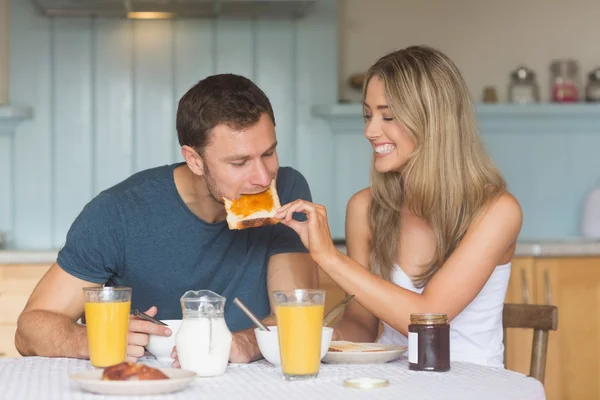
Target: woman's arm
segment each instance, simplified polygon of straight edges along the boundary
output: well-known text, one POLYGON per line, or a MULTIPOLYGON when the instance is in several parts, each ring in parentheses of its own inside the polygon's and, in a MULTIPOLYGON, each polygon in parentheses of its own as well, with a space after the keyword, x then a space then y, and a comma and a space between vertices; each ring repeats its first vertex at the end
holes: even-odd
POLYGON ((425 312, 445 312, 451 320, 465 308, 477 295, 486 283, 494 269, 500 262, 516 241, 522 225, 522 212, 517 200, 507 192, 497 199, 474 220, 462 240, 453 253, 432 278, 421 295, 402 288, 371 273, 357 262, 337 251, 332 243, 324 207, 301 201, 294 202, 281 208, 280 215, 284 215, 282 222, 289 225, 298 232, 317 264, 348 293, 355 294, 355 300, 381 320, 406 336, 411 314, 425 312), (303 223, 294 223, 287 219, 294 212, 306 212, 309 221, 303 223))

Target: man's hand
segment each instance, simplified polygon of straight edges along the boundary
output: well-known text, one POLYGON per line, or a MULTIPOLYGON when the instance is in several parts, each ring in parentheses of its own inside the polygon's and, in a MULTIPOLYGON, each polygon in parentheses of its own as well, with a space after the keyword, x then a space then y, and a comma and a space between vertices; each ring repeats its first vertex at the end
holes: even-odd
MULTIPOLYGON (((258 359, 254 351, 257 346, 255 340, 254 343, 250 341, 247 335, 241 332, 239 333, 234 333, 232 342, 231 351, 229 359, 230 363, 249 363, 258 359)), ((262 355, 258 356, 262 358, 262 355)))
MULTIPOLYGON (((147 321, 143 320, 131 315, 129 322, 128 342, 127 351, 127 360, 129 361, 136 362, 138 358, 142 357, 145 351, 144 347, 148 345, 149 341, 149 335, 152 334, 162 336, 169 336, 173 333, 170 328, 147 321)), ((157 308, 153 306, 144 313, 154 317, 157 313, 157 308)))

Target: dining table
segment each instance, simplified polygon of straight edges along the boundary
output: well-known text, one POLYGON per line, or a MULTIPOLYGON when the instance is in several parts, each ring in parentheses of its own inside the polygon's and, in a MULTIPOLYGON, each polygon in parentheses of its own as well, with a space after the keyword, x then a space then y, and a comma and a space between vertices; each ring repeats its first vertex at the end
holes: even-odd
MULTIPOLYGON (((410 371, 406 357, 383 364, 321 364, 318 378, 298 381, 286 381, 282 379, 281 368, 263 360, 247 364, 230 364, 224 375, 210 378, 194 378, 189 386, 175 393, 157 395, 129 396, 95 394, 85 391, 72 379, 72 375, 95 369, 88 360, 65 358, 24 357, 0 359, 0 399, 63 400, 79 399, 88 400, 96 399, 183 400, 218 400, 241 399, 257 400, 274 399, 284 400, 357 399, 431 399, 540 400, 545 399, 544 386, 537 380, 523 374, 497 367, 492 367, 460 362, 452 362, 450 370, 445 372, 410 371), (358 378, 372 378, 386 381, 386 386, 367 389, 345 386, 344 381, 358 378)), ((146 358, 138 361, 154 367, 160 367, 156 359, 146 358)))

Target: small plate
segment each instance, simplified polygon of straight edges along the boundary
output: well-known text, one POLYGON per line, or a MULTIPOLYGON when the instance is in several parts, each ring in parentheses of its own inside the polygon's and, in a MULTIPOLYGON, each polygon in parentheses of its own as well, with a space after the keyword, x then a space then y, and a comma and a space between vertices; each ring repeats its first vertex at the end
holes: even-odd
POLYGON ((196 380, 197 374, 191 371, 172 368, 158 368, 171 379, 158 380, 116 381, 102 380, 103 369, 91 370, 71 375, 71 379, 82 389, 93 393, 111 395, 138 395, 171 393, 185 389, 196 380))
POLYGON ((350 352, 346 351, 342 352, 328 352, 324 357, 322 361, 329 364, 380 364, 389 362, 400 358, 407 350, 407 346, 399 345, 377 343, 378 346, 385 347, 386 351, 362 352, 350 352))

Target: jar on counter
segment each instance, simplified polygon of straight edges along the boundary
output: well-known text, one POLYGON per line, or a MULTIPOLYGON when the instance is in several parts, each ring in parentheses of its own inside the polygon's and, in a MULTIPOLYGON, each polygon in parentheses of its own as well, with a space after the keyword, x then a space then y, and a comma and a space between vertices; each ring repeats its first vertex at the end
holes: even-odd
POLYGON ((585 97, 587 102, 600 102, 600 67, 588 73, 588 81, 586 87, 586 95, 585 97))
POLYGON ((511 80, 509 86, 509 90, 508 97, 510 102, 514 103, 527 104, 539 102, 539 88, 533 71, 524 66, 520 66, 511 73, 511 80))
POLYGON ((579 68, 577 62, 573 60, 556 60, 551 63, 550 69, 551 73, 551 98, 553 102, 559 102, 563 103, 570 102, 577 102, 579 98, 579 68))
POLYGON ((443 313, 423 313, 419 314, 411 314, 408 329, 408 353, 409 369, 417 371, 431 371, 442 372, 450 370, 450 328, 447 315, 443 313))

